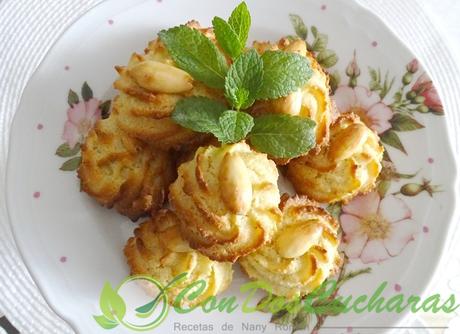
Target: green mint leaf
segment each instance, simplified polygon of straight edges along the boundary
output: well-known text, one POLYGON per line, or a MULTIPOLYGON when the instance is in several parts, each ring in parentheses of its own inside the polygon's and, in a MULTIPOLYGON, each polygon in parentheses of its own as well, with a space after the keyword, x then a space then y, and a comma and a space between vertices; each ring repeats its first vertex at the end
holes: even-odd
POLYGON ((308 31, 308 30, 303 20, 300 16, 294 14, 290 14, 289 16, 292 24, 298 37, 303 38, 301 39, 305 40, 307 39, 308 31))
POLYGON ((220 116, 219 121, 220 127, 220 131, 216 131, 214 134, 218 139, 221 142, 226 144, 238 142, 245 138, 254 126, 254 122, 253 118, 249 114, 232 110, 227 110, 220 116))
POLYGON ((225 94, 227 98, 237 110, 249 108, 254 103, 263 83, 263 77, 264 73, 263 66, 263 62, 260 56, 254 49, 237 58, 230 68, 225 80, 225 94))
POLYGON ((93 316, 94 319, 102 328, 107 329, 112 329, 116 327, 117 327, 118 323, 109 319, 108 319, 103 315, 99 316, 93 316))
POLYGON ((275 99, 286 96, 295 91, 306 84, 312 75, 312 72, 309 59, 298 54, 281 51, 267 51, 262 56, 264 72, 263 84, 257 98, 262 100, 275 99))
POLYGON ((55 154, 60 157, 72 157, 76 155, 76 154, 80 152, 80 144, 77 143, 73 148, 70 148, 68 144, 66 143, 62 144, 61 144, 56 151, 55 154))
POLYGON ((66 161, 61 165, 60 170, 63 171, 74 171, 78 169, 81 163, 82 158, 80 157, 82 156, 77 156, 66 161))
POLYGON ((250 13, 245 2, 243 2, 235 8, 230 17, 228 21, 229 24, 237 35, 239 39, 241 46, 245 48, 248 37, 251 24, 251 18, 250 13))
POLYGON ((269 114, 255 118, 255 124, 249 136, 250 144, 260 152, 266 153, 273 157, 280 158, 294 158, 302 155, 308 152, 311 148, 315 146, 315 122, 307 118, 302 118, 298 116, 291 116, 283 114, 269 114))
POLYGON ((204 97, 190 97, 180 100, 177 104, 171 117, 179 125, 197 132, 212 133, 218 130, 220 126, 219 123, 219 117, 224 111, 228 109, 225 105, 215 100, 204 97))
POLYGON ((117 318, 122 320, 126 313, 126 306, 124 300, 118 294, 111 286, 108 282, 106 282, 101 293, 100 300, 100 308, 104 316, 114 322, 117 318))
POLYGON ((79 98, 77 93, 71 89, 70 88, 68 95, 68 103, 70 107, 74 107, 72 106, 79 103, 79 98))
POLYGON ((226 21, 219 17, 214 17, 212 22, 216 38, 219 44, 225 52, 227 54, 233 59, 234 59, 240 55, 244 47, 241 43, 237 34, 232 28, 226 21))
POLYGON ((197 80, 202 82, 210 87, 221 89, 224 87, 225 77, 228 67, 225 57, 209 39, 199 31, 182 25, 168 30, 164 30, 159 33, 159 37, 165 45, 172 58, 176 62, 177 66, 190 74, 197 80))
POLYGON ((91 88, 90 87, 87 82, 84 82, 83 86, 82 84, 81 94, 82 96, 84 101, 88 101, 93 98, 93 92, 91 88))

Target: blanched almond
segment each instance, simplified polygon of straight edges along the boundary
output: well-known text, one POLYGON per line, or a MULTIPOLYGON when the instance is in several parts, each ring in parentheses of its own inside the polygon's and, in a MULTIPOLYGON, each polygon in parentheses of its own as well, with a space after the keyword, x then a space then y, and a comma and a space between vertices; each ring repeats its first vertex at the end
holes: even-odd
POLYGON ((238 155, 230 153, 226 153, 222 162, 219 174, 219 182, 221 197, 228 209, 235 214, 245 214, 250 210, 252 199, 252 185, 247 168, 242 158, 238 155))
POLYGON ((282 113, 292 115, 299 115, 302 107, 302 93, 299 89, 287 96, 271 101, 272 110, 268 110, 269 112, 282 113))
POLYGON ((331 160, 336 161, 344 160, 350 157, 357 152, 359 152, 367 139, 368 135, 368 130, 364 124, 355 123, 340 131, 331 141, 329 150, 328 155, 331 160))
POLYGON ((322 233, 323 229, 321 225, 312 222, 310 223, 300 224, 295 226, 289 227, 280 232, 280 234, 275 242, 275 247, 280 255, 285 258, 295 258, 301 256, 307 252, 312 246, 317 245, 322 233))
POLYGON ((189 74, 182 70, 173 66, 159 62, 148 60, 135 65, 128 71, 129 75, 135 80, 137 84, 143 88, 153 92, 164 93, 172 93, 170 94, 187 92, 193 88, 192 82, 192 78, 189 74))

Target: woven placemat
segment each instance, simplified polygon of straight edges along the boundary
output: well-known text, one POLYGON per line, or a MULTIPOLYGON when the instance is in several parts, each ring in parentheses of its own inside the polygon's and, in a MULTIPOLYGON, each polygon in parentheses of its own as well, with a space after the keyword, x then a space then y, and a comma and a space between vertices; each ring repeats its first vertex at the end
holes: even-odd
MULTIPOLYGON (((7 155, 10 124, 24 88, 29 79, 49 49, 67 27, 102 0, 2 0, 0 6, 0 79, 0 189, 5 189, 5 166, 7 155)), ((382 18, 387 24, 405 43, 424 64, 440 92, 446 112, 455 151, 460 156, 460 108, 460 72, 446 44, 416 0, 356 0, 382 18)), ((72 329, 49 308, 31 279, 14 245, 5 208, 4 192, 0 192, 0 310, 21 333, 73 333, 72 329)), ((451 246, 455 246, 454 240, 460 240, 460 228, 456 228, 450 240, 451 246)), ((454 250, 458 255, 460 248, 454 250)))

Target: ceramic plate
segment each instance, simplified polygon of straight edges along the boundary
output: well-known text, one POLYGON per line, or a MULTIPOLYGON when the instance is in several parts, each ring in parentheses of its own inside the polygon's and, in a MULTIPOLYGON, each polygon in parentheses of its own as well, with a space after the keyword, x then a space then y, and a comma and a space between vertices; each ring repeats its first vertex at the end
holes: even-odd
MULTIPOLYGON (((116 76, 113 66, 126 64, 132 51, 141 52, 158 31, 194 19, 207 26, 215 15, 227 18, 237 1, 185 0, 132 1, 114 0, 99 5, 73 24, 54 46, 28 84, 12 125, 7 180, 7 198, 10 221, 20 250, 29 269, 51 307, 80 333, 106 333, 92 317, 101 313, 98 300, 105 281, 116 287, 130 273, 121 250, 136 225, 114 212, 100 207, 84 193, 80 193, 75 171, 79 161, 79 150, 65 150, 66 143, 83 139, 90 124, 97 119, 115 93, 110 87, 116 76), (70 88, 74 92, 72 108, 67 103, 70 88), (92 97, 91 103, 82 102, 92 97)), ((354 276, 341 287, 339 296, 372 294, 383 281, 388 282, 383 296, 422 294, 439 262, 454 207, 455 164, 448 139, 443 107, 436 90, 423 67, 396 37, 375 17, 350 1, 294 0, 283 2, 272 0, 248 0, 254 23, 250 39, 277 40, 282 36, 298 34, 306 39, 323 66, 330 72, 339 112, 354 111, 371 127, 379 133, 387 150, 382 177, 375 191, 355 199, 347 205, 329 207, 338 217, 345 233, 344 250, 351 260, 343 269, 344 277, 354 276), (362 236, 353 232, 353 227, 387 228, 385 233, 362 236)), ((235 333, 244 331, 243 324, 266 326, 272 315, 265 313, 243 313, 239 307, 234 313, 204 313, 201 309, 182 316, 172 311, 156 331, 164 333, 181 332, 177 325, 211 324, 215 333, 225 332, 224 323, 233 323, 235 333)), ((313 330, 318 319, 324 332, 382 332, 399 323, 406 313, 350 313, 334 316, 310 317, 309 330, 313 330)), ((241 304, 247 296, 238 290, 247 280, 236 264, 233 284, 225 296, 236 295, 241 304)), ((127 299, 134 299, 133 305, 142 304, 146 296, 124 291, 127 299)), ((292 328, 280 328, 271 323, 265 332, 290 332, 292 328)), ((120 325, 110 331, 114 333, 130 333, 129 329, 120 325)), ((263 327, 248 327, 260 334, 263 327)), ((194 332, 207 332, 202 328, 194 332)))

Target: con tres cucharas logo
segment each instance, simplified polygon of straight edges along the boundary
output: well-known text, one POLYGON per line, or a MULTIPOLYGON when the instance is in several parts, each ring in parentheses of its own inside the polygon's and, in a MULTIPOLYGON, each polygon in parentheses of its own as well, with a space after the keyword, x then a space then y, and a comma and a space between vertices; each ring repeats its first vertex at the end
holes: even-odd
MULTIPOLYGON (((193 301, 206 291, 206 282, 202 280, 194 281, 178 291, 168 296, 169 290, 188 277, 186 272, 177 276, 167 284, 163 284, 156 278, 146 275, 128 276, 115 290, 111 287, 110 283, 106 282, 101 292, 100 299, 100 309, 102 314, 93 316, 94 320, 104 329, 112 329, 120 325, 133 331, 139 332, 150 331, 161 325, 167 317, 171 306, 177 314, 187 314, 200 307, 205 314, 213 312, 222 312, 231 313, 240 308, 243 313, 263 312, 292 314, 296 315, 300 312, 318 315, 325 314, 332 314, 336 315, 353 312, 358 314, 366 312, 391 312, 400 313, 407 311, 414 313, 420 312, 447 313, 455 312, 460 306, 456 302, 456 298, 453 294, 446 298, 442 298, 438 293, 423 299, 419 296, 411 295, 407 297, 400 293, 393 296, 383 297, 388 282, 383 282, 377 287, 372 295, 350 296, 337 296, 338 282, 332 279, 325 281, 322 285, 306 296, 290 299, 272 294, 270 285, 262 281, 253 281, 240 285, 240 292, 246 295, 242 303, 238 303, 236 296, 222 298, 219 302, 216 296, 211 296, 195 306, 193 301), (131 307, 135 302, 131 295, 123 299, 122 294, 127 295, 126 291, 134 287, 139 288, 140 284, 154 298, 138 307, 131 307), (261 290, 268 294, 260 301, 255 300, 257 293, 261 290)), ((142 293, 145 299, 146 294, 142 293)))

